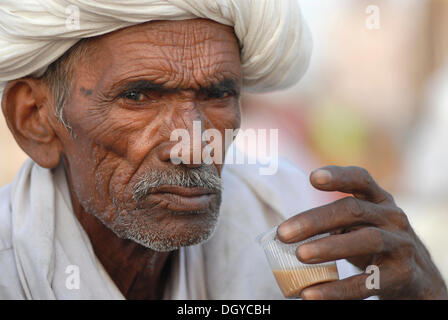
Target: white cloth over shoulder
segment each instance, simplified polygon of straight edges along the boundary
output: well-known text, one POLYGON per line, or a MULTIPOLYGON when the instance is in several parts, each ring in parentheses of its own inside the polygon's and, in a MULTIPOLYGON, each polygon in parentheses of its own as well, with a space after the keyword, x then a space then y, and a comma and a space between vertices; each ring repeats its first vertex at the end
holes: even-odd
MULTIPOLYGON (((88 237, 73 212, 64 171, 61 166, 54 170, 43 169, 29 159, 22 168, 12 184, 0 190, 0 299, 120 299, 124 298, 95 255, 88 237), (69 266, 78 266, 80 279, 79 288, 71 288, 69 277, 74 271, 69 266)), ((308 183, 304 174, 288 163, 280 162, 277 174, 272 176, 259 176, 258 166, 240 165, 227 165, 223 171, 224 190, 219 222, 213 237, 205 244, 180 249, 175 259, 171 272, 170 281, 165 293, 165 299, 281 299, 282 295, 265 258, 263 251, 254 240, 258 234, 281 222, 286 218, 309 208, 308 183)), ((341 278, 354 274, 355 268, 341 260, 338 264, 341 278)))
POLYGON ((301 78, 307 68, 311 51, 311 38, 308 29, 301 16, 298 0, 129 0, 0 0, 0 82, 0 92, 4 82, 30 75, 39 76, 43 74, 47 67, 61 56, 80 39, 105 34, 118 29, 154 20, 177 20, 197 18, 206 18, 233 27, 242 49, 242 64, 244 76, 244 85, 248 91, 266 91, 285 88, 294 84, 301 78))

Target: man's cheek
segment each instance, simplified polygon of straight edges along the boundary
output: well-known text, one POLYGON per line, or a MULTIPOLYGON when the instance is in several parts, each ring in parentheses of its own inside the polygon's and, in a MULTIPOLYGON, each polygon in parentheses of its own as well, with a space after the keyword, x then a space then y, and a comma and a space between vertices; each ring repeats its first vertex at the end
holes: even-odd
POLYGON ((142 152, 138 140, 142 137, 136 137, 132 131, 122 132, 112 130, 108 130, 94 136, 90 136, 90 140, 80 144, 81 146, 76 153, 81 161, 77 161, 75 176, 80 177, 79 181, 90 182, 81 187, 87 196, 96 195, 103 209, 107 206, 121 207, 132 199, 132 188, 131 183, 142 162, 136 160, 136 154, 140 151, 143 155, 142 160, 149 151, 147 144, 142 152))
POLYGON ((119 172, 120 163, 120 159, 113 153, 91 141, 86 140, 79 137, 73 145, 74 150, 70 150, 68 161, 70 169, 70 174, 77 194, 85 201, 96 202, 95 207, 104 210, 105 206, 115 197, 112 193, 116 187, 121 186, 117 182, 122 179, 115 175, 119 172))
POLYGON ((95 111, 91 111, 82 119, 73 123, 73 128, 75 135, 89 141, 92 145, 101 147, 122 157, 126 157, 128 143, 133 140, 133 137, 138 137, 138 133, 141 132, 148 123, 144 117, 140 116, 136 113, 118 108, 119 107, 109 106, 112 110, 103 114, 103 113, 95 111))
POLYGON ((124 158, 126 157, 127 147, 129 142, 129 138, 132 137, 132 130, 128 128, 128 131, 124 130, 119 127, 115 125, 101 126, 89 135, 94 145, 102 148, 108 152, 124 158))

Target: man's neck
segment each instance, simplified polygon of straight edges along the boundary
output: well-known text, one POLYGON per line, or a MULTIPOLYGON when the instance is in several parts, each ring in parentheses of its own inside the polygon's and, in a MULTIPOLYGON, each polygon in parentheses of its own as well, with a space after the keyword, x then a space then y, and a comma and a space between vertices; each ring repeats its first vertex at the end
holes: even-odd
POLYGON ((157 252, 144 247, 131 240, 120 239, 96 217, 86 212, 80 204, 73 192, 70 186, 70 180, 68 178, 73 208, 76 216, 89 237, 96 255, 111 278, 124 296, 128 299, 161 299, 167 282, 170 257, 172 252, 157 252))

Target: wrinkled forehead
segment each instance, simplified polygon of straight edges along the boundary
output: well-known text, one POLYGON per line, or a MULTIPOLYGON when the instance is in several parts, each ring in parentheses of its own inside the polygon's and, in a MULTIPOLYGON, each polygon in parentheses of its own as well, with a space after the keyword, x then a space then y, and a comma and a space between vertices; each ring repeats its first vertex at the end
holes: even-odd
POLYGON ((130 27, 99 37, 95 43, 95 71, 102 85, 109 86, 121 81, 143 78, 165 86, 188 89, 215 83, 229 78, 241 83, 242 71, 240 57, 240 48, 232 27, 223 25, 210 20, 200 19, 172 21, 156 21, 130 27))

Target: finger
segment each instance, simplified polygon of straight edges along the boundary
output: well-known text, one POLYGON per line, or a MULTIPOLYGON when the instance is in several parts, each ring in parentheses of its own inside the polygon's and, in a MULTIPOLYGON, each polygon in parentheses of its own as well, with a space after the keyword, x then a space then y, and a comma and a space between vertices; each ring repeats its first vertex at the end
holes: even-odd
POLYGON ((279 240, 286 243, 291 243, 301 241, 318 234, 330 232, 339 229, 344 229, 358 225, 372 225, 380 227, 387 225, 388 212, 389 208, 378 205, 351 197, 347 197, 326 205, 308 210, 289 219, 282 223, 278 228, 277 235, 279 240))
POLYGON ((337 191, 351 194, 360 199, 370 201, 375 203, 388 202, 394 203, 391 195, 383 189, 382 189, 365 169, 358 167, 349 167, 327 166, 313 171, 310 176, 310 183, 316 188, 323 191, 337 191))
POLYGON ((353 257, 377 254, 384 254, 392 251, 394 246, 393 243, 394 236, 390 232, 373 227, 366 227, 355 231, 339 235, 330 236, 304 244, 298 247, 296 254, 299 260, 308 264, 319 263, 344 259, 348 259, 353 257))
POLYGON ((347 300, 364 299, 378 294, 379 290, 375 289, 369 289, 366 283, 366 281, 370 274, 360 274, 342 280, 315 285, 304 289, 301 293, 301 297, 306 300, 347 300))

